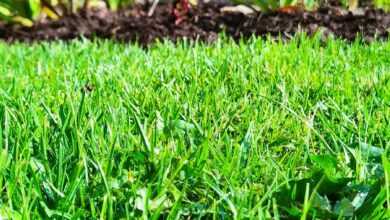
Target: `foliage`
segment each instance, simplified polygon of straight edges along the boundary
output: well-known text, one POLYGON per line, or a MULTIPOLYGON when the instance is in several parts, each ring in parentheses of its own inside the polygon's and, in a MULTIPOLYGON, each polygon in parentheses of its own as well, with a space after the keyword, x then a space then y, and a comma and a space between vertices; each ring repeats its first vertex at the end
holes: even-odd
POLYGON ((389 190, 385 184, 385 171, 387 156, 382 149, 373 146, 363 147, 363 145, 357 149, 348 149, 351 158, 350 165, 346 164, 340 164, 335 156, 331 155, 318 155, 310 157, 314 167, 305 178, 290 181, 276 193, 279 203, 286 214, 297 218, 303 216, 307 216, 316 217, 322 219, 332 219, 349 218, 354 217, 358 219, 385 219, 387 214, 382 207, 386 202, 386 194, 389 190), (363 180, 359 183, 355 182, 356 175, 351 170, 351 165, 356 163, 356 154, 362 154, 369 157, 368 163, 362 169, 369 171, 364 173, 363 180), (372 157, 369 156, 372 152, 372 157))
POLYGON ((56 18, 64 14, 68 14, 74 12, 78 9, 84 7, 92 6, 104 2, 110 9, 115 10, 119 7, 128 5, 134 2, 131 0, 105 0, 107 1, 99 0, 0 0, 0 18, 5 20, 10 21, 20 22, 25 25, 31 25, 33 20, 37 18, 42 13, 44 13, 52 18, 56 18))
POLYGON ((3 20, 11 21, 20 22, 25 25, 30 25, 33 23, 27 18, 35 18, 38 16, 40 9, 40 1, 38 0, 1 0, 0 3, 0 18, 5 19, 3 20))
MULTIPOLYGON (((296 5, 300 0, 296 1, 298 0, 234 0, 232 1, 238 4, 245 4, 254 5, 260 7, 261 10, 266 11, 272 11, 282 7, 293 5, 296 5)), ((312 1, 314 0, 309 0, 312 1)))
POLYGON ((390 0, 374 0, 375 5, 380 8, 382 8, 388 11, 390 11, 390 0))
MULTIPOLYGON (((119 8, 133 4, 136 0, 0 0, 0 19, 12 22, 17 22, 27 26, 31 26, 34 20, 38 18, 40 14, 44 14, 54 19, 55 19, 62 15, 74 12, 79 8, 86 7, 93 5, 98 5, 104 2, 111 10, 115 10, 119 8)), ((320 4, 327 1, 313 0, 231 0, 235 3, 240 4, 246 4, 258 6, 262 11, 271 11, 286 7, 294 6, 297 9, 309 9, 309 10, 317 8, 320 4)), ((347 7, 352 10, 356 9, 358 5, 358 0, 339 0, 347 7)), ((390 4, 388 0, 374 0, 375 4, 380 8, 389 9, 390 4)), ((290 8, 289 10, 294 10, 294 8, 290 8)))
POLYGON ((253 39, 248 42, 234 42, 221 40, 211 45, 183 42, 176 45, 168 42, 156 44, 145 50, 137 46, 113 43, 109 41, 76 41, 69 43, 56 43, 0 45, 0 218, 21 219, 243 219, 387 219, 390 190, 389 165, 390 111, 390 45, 389 41, 366 44, 330 40, 325 43, 318 38, 310 39, 299 35, 287 43, 271 40, 253 39))

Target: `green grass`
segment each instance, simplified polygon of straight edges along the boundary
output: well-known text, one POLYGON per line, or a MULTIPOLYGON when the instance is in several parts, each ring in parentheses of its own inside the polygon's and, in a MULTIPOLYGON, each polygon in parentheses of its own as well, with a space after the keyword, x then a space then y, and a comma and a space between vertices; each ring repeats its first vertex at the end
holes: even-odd
POLYGON ((135 218, 154 219, 338 219, 385 219, 389 216, 390 186, 390 42, 375 42, 368 45, 331 40, 325 44, 314 38, 298 37, 285 44, 277 41, 256 39, 239 43, 223 40, 211 45, 180 43, 176 45, 168 42, 157 44, 146 50, 133 45, 124 45, 101 41, 93 42, 85 41, 46 43, 30 45, 0 43, 0 184, 0 218, 23 219, 131 219, 135 218))

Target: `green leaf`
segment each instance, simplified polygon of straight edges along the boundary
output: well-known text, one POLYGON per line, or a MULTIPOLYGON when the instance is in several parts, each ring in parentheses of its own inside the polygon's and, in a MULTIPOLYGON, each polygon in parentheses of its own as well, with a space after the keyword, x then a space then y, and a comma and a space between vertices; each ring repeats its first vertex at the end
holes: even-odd
POLYGON ((327 210, 325 211, 331 212, 332 207, 329 200, 326 196, 321 196, 320 194, 316 193, 315 193, 312 204, 313 207, 318 208, 322 210, 327 210))
POLYGON ((120 4, 121 0, 106 0, 106 1, 108 5, 111 10, 117 10, 120 4))
POLYGON ((384 149, 379 148, 372 145, 370 145, 366 143, 360 143, 360 147, 363 154, 368 156, 370 158, 380 158, 384 152, 384 149))
POLYGON ((337 168, 337 160, 334 156, 328 155, 314 155, 316 156, 311 156, 310 158, 317 167, 324 171, 327 176, 331 178, 336 174, 337 168))
POLYGON ((28 0, 29 7, 31 12, 31 18, 35 19, 36 18, 38 17, 41 11, 41 1, 39 0, 28 0))
POLYGON ((0 14, 4 16, 8 17, 12 16, 12 14, 10 10, 8 8, 1 5, 0 6, 0 14))
POLYGON ((352 217, 354 213, 354 207, 351 202, 351 201, 346 198, 341 199, 343 200, 337 202, 335 205, 334 209, 334 213, 338 215, 339 216, 348 217, 352 217))
POLYGON ((384 185, 382 185, 384 180, 382 179, 383 180, 379 180, 374 184, 370 186, 368 193, 363 203, 356 211, 356 216, 360 219, 383 219, 384 215, 386 215, 386 210, 384 209, 384 205, 386 201, 386 191, 385 187, 381 187, 384 185))
POLYGON ((360 186, 357 193, 352 201, 352 205, 356 208, 354 209, 359 209, 363 204, 367 197, 370 190, 370 187, 368 186, 360 186))

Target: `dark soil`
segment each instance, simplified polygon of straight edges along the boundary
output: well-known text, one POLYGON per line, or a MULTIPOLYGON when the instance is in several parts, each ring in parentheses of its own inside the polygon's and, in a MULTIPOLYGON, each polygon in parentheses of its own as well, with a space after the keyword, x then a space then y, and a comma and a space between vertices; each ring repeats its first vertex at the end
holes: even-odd
POLYGON ((235 39, 246 38, 253 35, 260 36, 268 35, 289 38, 298 32, 305 32, 311 34, 321 31, 326 37, 331 35, 345 39, 352 40, 359 36, 368 41, 375 39, 388 39, 390 34, 390 14, 377 9, 366 8, 357 15, 337 7, 327 7, 321 8, 314 12, 305 12, 300 10, 285 12, 257 13, 251 16, 246 16, 240 13, 221 13, 220 8, 227 3, 200 4, 197 8, 193 8, 184 16, 182 21, 178 24, 173 12, 173 6, 169 4, 158 6, 152 16, 147 15, 148 7, 123 10, 115 13, 104 10, 83 10, 76 14, 66 16, 56 21, 40 21, 30 28, 13 25, 0 24, 0 38, 8 42, 19 41, 28 41, 55 40, 59 39, 66 40, 77 38, 81 36, 89 38, 107 38, 127 42, 137 41, 141 44, 147 44, 159 39, 169 39, 174 41, 181 38, 196 39, 208 42, 215 40, 219 32, 223 32, 235 39))

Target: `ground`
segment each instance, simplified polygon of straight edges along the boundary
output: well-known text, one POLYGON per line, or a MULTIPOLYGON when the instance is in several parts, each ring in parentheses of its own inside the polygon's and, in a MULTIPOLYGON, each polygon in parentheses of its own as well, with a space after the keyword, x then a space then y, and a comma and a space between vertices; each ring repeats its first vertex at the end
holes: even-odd
POLYGON ((223 7, 232 4, 225 1, 214 1, 193 7, 187 12, 178 17, 172 4, 165 4, 159 5, 151 16, 148 15, 149 7, 135 7, 114 12, 103 10, 82 10, 75 14, 71 14, 54 21, 46 20, 35 23, 32 28, 10 25, 0 24, 0 39, 7 41, 33 41, 61 39, 66 40, 78 38, 97 38, 112 39, 122 42, 135 42, 146 45, 159 39, 169 39, 174 41, 183 39, 200 40, 206 42, 211 42, 217 39, 218 34, 223 32, 228 36, 238 40, 243 38, 247 39, 253 36, 263 37, 270 36, 277 37, 281 36, 286 39, 290 39, 297 33, 305 32, 309 35, 320 34, 325 38, 336 37, 352 41, 357 38, 370 42, 376 39, 388 40, 390 34, 390 13, 370 7, 365 7, 353 12, 348 11, 344 8, 328 5, 313 11, 305 11, 294 8, 283 8, 278 11, 270 12, 256 12, 246 16, 238 12, 223 12, 223 7))
POLYGON ((0 170, 0 216, 15 219, 63 218, 112 219, 154 218, 181 219, 193 218, 238 219, 330 219, 334 218, 387 219, 389 211, 390 70, 390 42, 365 43, 357 42, 347 43, 341 40, 322 41, 320 37, 308 38, 302 35, 284 43, 278 40, 254 38, 236 42, 222 37, 212 44, 182 42, 175 44, 167 41, 151 45, 147 48, 99 40, 78 40, 67 43, 11 44, 0 43, 0 170))

